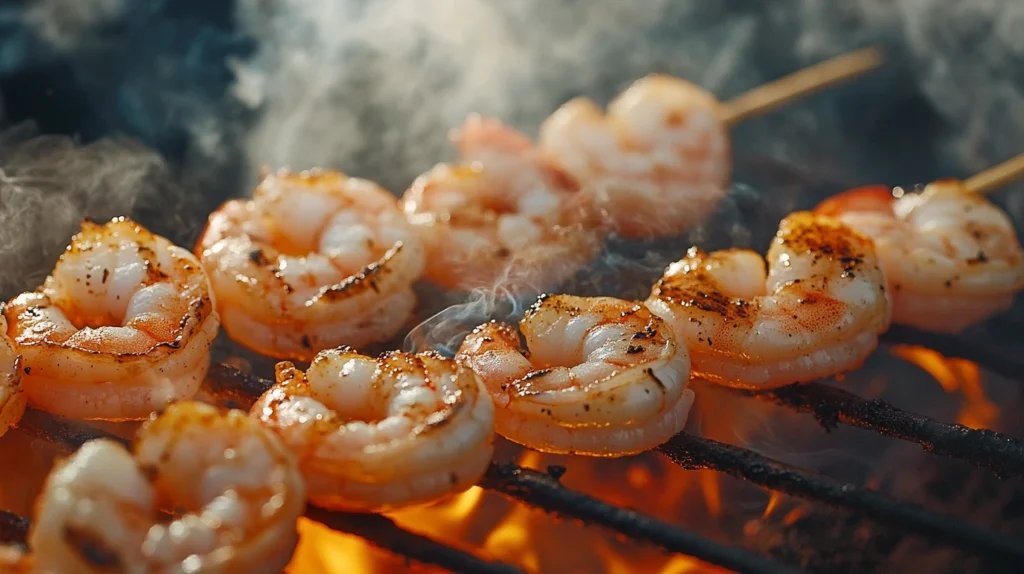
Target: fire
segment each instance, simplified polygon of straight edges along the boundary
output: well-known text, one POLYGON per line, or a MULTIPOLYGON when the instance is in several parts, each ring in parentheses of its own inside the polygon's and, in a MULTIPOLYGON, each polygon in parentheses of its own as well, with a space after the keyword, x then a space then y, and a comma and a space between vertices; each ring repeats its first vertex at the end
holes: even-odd
POLYGON ((986 397, 981 381, 981 373, 977 364, 963 359, 946 357, 935 351, 921 347, 906 345, 899 345, 892 348, 893 354, 921 368, 929 374, 949 393, 959 393, 965 399, 957 418, 957 422, 970 428, 992 428, 998 416, 998 408, 986 397))
MULTIPOLYGON (((640 571, 665 574, 697 572, 727 572, 686 556, 667 556, 658 549, 616 537, 601 528, 558 519, 536 509, 475 487, 433 505, 389 513, 389 517, 406 529, 457 547, 470 549, 485 558, 499 560, 531 572, 600 572, 604 574, 625 574, 640 571), (587 548, 588 552, 566 552, 568 547, 587 548)), ((719 479, 712 471, 686 472, 655 454, 612 460, 547 455, 525 450, 516 461, 522 466, 541 470, 556 464, 570 469, 561 481, 569 488, 580 490, 615 505, 633 508, 671 523, 696 528, 699 523, 707 524, 723 512, 719 479)), ((409 565, 404 559, 378 550, 359 538, 335 532, 305 519, 300 526, 302 541, 287 571, 291 574, 314 572, 325 574, 415 572, 433 572, 438 570, 420 565, 409 565)))

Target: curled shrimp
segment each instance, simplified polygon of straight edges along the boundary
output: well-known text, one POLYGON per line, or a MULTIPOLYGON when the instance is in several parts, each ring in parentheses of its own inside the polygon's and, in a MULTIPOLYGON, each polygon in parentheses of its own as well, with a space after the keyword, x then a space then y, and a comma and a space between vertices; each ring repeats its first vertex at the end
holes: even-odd
POLYGON ((198 260, 192 254, 126 218, 116 218, 102 225, 86 221, 41 287, 13 299, 4 310, 8 332, 22 356, 23 370, 22 385, 30 403, 40 409, 69 418, 123 420, 143 418, 174 400, 192 397, 200 386, 210 363, 210 347, 220 325, 207 278, 198 260))
POLYGON ((345 344, 358 347, 387 340, 396 335, 417 305, 411 284, 421 275, 425 260, 421 244, 398 208, 396 198, 375 183, 336 172, 320 170, 293 174, 283 171, 267 175, 255 191, 251 200, 231 200, 212 214, 195 250, 210 274, 225 330, 234 341, 267 356, 309 361, 319 350, 345 344))
POLYGON ((588 298, 566 295, 542 296, 518 323, 528 350, 520 350, 519 334, 513 326, 493 321, 480 326, 464 340, 456 359, 474 370, 482 379, 497 406, 496 431, 511 441, 545 452, 615 457, 638 453, 663 443, 683 428, 695 395, 687 386, 690 369, 688 350, 677 344, 666 324, 638 303, 606 297, 588 298))
POLYGON ((893 297, 893 322, 935 332, 957 333, 1010 307, 1017 292, 1024 288, 1024 253, 1011 220, 1003 211, 980 194, 970 192, 960 181, 946 180, 932 183, 919 193, 904 193, 901 189, 897 198, 888 187, 876 186, 854 189, 830 198, 816 208, 819 213, 831 215, 873 239, 893 297))
POLYGON ((438 165, 414 181, 401 200, 409 221, 418 229, 428 251, 427 279, 446 288, 467 291, 480 287, 493 287, 499 284, 515 292, 543 290, 565 281, 591 260, 601 248, 602 234, 597 215, 573 178, 539 150, 523 135, 495 120, 472 116, 454 136, 464 163, 438 165))
POLYGON ((714 210, 723 197, 730 178, 731 163, 729 138, 726 126, 720 120, 720 104, 714 96, 697 86, 680 79, 663 75, 651 75, 636 82, 609 104, 606 116, 590 99, 576 98, 566 103, 544 122, 540 130, 540 146, 554 155, 581 181, 607 215, 614 231, 626 238, 646 238, 677 235, 696 225, 714 210))
POLYGON ((731 249, 707 254, 692 247, 684 258, 672 264, 654 287, 645 305, 670 325, 678 341, 690 349, 695 375, 723 385, 754 389, 773 388, 835 375, 857 368, 877 346, 878 336, 890 326, 890 302, 882 271, 870 240, 832 219, 801 211, 784 218, 767 254, 768 270, 761 255, 751 250, 731 249))
POLYGON ((134 446, 134 455, 118 443, 108 439, 91 440, 70 457, 58 463, 44 484, 28 540, 38 568, 55 572, 177 572, 278 574, 290 560, 298 540, 297 521, 305 508, 304 484, 295 460, 275 435, 241 411, 224 411, 201 403, 185 401, 173 404, 140 427, 134 446), (161 509, 178 513, 168 522, 159 521, 161 509))
POLYGON ((27 398, 21 386, 22 371, 21 364, 21 358, 17 351, 13 342, 7 335, 7 326, 6 319, 0 314, 0 436, 6 435, 7 430, 17 424, 23 415, 27 405, 27 398))
POLYGON ((453 361, 429 352, 416 354, 390 352, 375 360, 346 348, 321 351, 305 373, 287 361, 277 364, 275 385, 254 404, 250 413, 279 434, 297 456, 309 488, 310 501, 321 507, 354 511, 381 511, 426 502, 449 493, 462 491, 476 483, 488 467, 493 451, 494 409, 482 385, 470 370, 459 368, 453 361))

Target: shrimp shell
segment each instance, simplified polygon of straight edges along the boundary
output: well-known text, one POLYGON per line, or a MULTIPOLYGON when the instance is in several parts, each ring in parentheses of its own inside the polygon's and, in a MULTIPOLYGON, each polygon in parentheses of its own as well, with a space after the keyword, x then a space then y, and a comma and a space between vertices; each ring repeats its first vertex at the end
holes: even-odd
POLYGON ((69 458, 58 463, 43 486, 28 541, 39 568, 65 573, 97 573, 114 571, 134 574, 169 572, 278 574, 290 560, 298 540, 297 522, 305 507, 305 488, 295 460, 274 435, 240 411, 223 412, 206 404, 184 401, 172 405, 142 425, 134 445, 134 456, 118 443, 105 439, 89 441, 69 458), (170 523, 158 522, 161 509, 177 511, 170 523))
POLYGON ((320 350, 343 344, 359 346, 386 341, 396 335, 413 311, 417 301, 411 285, 424 270, 423 246, 397 206, 397 198, 371 181, 350 177, 338 171, 318 170, 293 174, 283 170, 266 176, 249 201, 231 200, 212 214, 195 250, 209 272, 226 332, 235 341, 266 356, 308 361, 320 350))
POLYGON ((320 352, 305 373, 287 361, 277 364, 276 384, 253 405, 251 415, 279 434, 297 456, 308 484, 310 501, 321 507, 354 511, 382 511, 426 502, 450 493, 462 491, 475 484, 486 470, 493 454, 494 408, 481 383, 470 370, 459 368, 454 362, 433 353, 411 354, 393 351, 373 360, 344 347, 320 352))
POLYGON ((141 419, 174 400, 192 397, 197 392, 210 363, 209 349, 220 325, 207 277, 194 255, 122 216, 102 225, 86 220, 40 289, 14 298, 4 310, 8 333, 22 355, 23 371, 22 385, 31 404, 43 410, 69 418, 122 420, 141 419))
POLYGON ((645 305, 670 325, 678 340, 689 347, 695 375, 723 385, 753 389, 766 389, 814 380, 856 369, 877 346, 878 336, 890 326, 890 299, 872 242, 831 218, 798 211, 782 221, 767 255, 769 269, 759 253, 735 248, 708 254, 692 247, 685 258, 671 265, 654 287, 645 305))
POLYGON ((588 298, 565 295, 542 296, 520 321, 518 333, 513 326, 493 321, 480 326, 463 341, 456 360, 474 370, 486 385, 497 407, 496 426, 498 433, 510 440, 544 452, 616 457, 638 453, 659 445, 682 430, 695 395, 687 386, 691 366, 686 348, 677 345, 667 325, 638 303, 606 297, 588 298), (525 336, 527 349, 520 350, 519 331, 525 336))
POLYGON ((929 331, 953 334, 1010 308, 1017 292, 1024 288, 1024 254, 1012 222, 1006 213, 982 195, 969 191, 959 180, 944 180, 931 183, 920 193, 903 193, 898 199, 887 186, 873 186, 854 189, 830 198, 816 208, 816 212, 831 215, 873 239, 893 297, 893 322, 929 331))
POLYGON ((27 398, 21 386, 22 371, 21 364, 21 357, 17 352, 14 344, 7 335, 7 326, 6 319, 0 314, 0 437, 19 422, 27 406, 27 398))
POLYGON ((449 289, 468 291, 478 288, 501 288, 518 293, 535 293, 564 282, 589 263, 601 248, 604 232, 601 221, 588 196, 581 192, 575 179, 551 158, 539 151, 525 136, 494 119, 471 116, 454 137, 463 161, 458 164, 438 164, 415 180, 402 199, 403 209, 409 221, 415 226, 427 248, 428 262, 425 275, 428 280, 449 289))
POLYGON ((614 231, 625 238, 640 239, 677 235, 700 223, 715 209, 725 194, 731 175, 730 143, 727 128, 721 121, 721 105, 715 97, 698 86, 677 78, 656 74, 638 80, 608 105, 607 115, 589 99, 577 98, 565 104, 543 123, 540 129, 540 147, 557 157, 595 199, 614 231))

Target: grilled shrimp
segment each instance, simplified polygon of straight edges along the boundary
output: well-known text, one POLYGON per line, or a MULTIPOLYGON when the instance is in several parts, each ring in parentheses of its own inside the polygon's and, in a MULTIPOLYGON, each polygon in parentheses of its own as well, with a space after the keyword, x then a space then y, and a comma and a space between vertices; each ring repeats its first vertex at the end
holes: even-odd
POLYGON ((494 408, 485 390, 471 370, 459 368, 453 361, 431 353, 410 354, 392 351, 375 360, 346 348, 321 351, 304 374, 290 362, 277 363, 276 384, 255 403, 250 413, 281 436, 290 450, 297 454, 308 486, 310 502, 322 507, 354 511, 381 511, 426 502, 449 493, 465 490, 477 482, 488 466, 493 452, 494 408))
POLYGON ((70 418, 123 420, 143 418, 174 400, 192 397, 197 391, 209 366, 211 344, 220 326, 207 278, 195 256, 126 218, 116 218, 102 225, 86 221, 41 287, 13 299, 4 310, 8 333, 22 355, 23 369, 22 385, 30 403, 41 409, 70 418))
POLYGON ((21 387, 22 370, 21 365, 21 358, 12 342, 7 335, 7 323, 4 317, 0 315, 0 436, 2 436, 21 419, 27 405, 27 398, 21 387))
POLYGON ((401 201, 408 220, 418 229, 428 251, 427 279, 446 288, 467 291, 481 287, 491 288, 500 285, 514 292, 534 292, 560 284, 590 262, 600 248, 603 234, 596 213, 574 179, 522 135, 497 120, 471 116, 464 126, 453 135, 464 163, 437 165, 414 182, 401 201))
POLYGON ((646 238, 677 235, 697 224, 714 210, 725 194, 731 168, 729 135, 721 119, 720 104, 714 96, 697 86, 680 79, 662 75, 651 75, 636 82, 609 104, 606 116, 594 102, 578 97, 563 105, 541 125, 539 145, 559 159, 594 195, 616 233, 627 238, 646 238))
POLYGON ((374 183, 335 171, 317 171, 294 174, 283 171, 267 175, 255 191, 252 200, 231 200, 211 215, 196 250, 211 278, 225 330, 233 340, 263 355, 304 361, 312 359, 319 350, 345 344, 357 347, 390 339, 400 330, 417 303, 411 286, 424 270, 423 247, 397 206, 395 197, 374 183))
POLYGON ((178 401, 142 425, 134 445, 134 455, 110 439, 88 441, 71 457, 57 464, 44 485, 28 541, 39 569, 65 573, 117 572, 130 573, 169 572, 221 573, 236 572, 277 574, 288 563, 298 539, 297 522, 305 507, 304 483, 295 460, 276 436, 241 411, 223 411, 200 402, 178 401), (170 522, 159 522, 160 509, 178 512, 170 522))
POLYGON ((854 189, 833 197, 819 205, 816 211, 837 217, 841 221, 873 239, 893 297, 893 322, 935 332, 955 333, 1011 307, 1016 292, 1024 288, 1024 255, 1011 220, 1003 211, 980 194, 972 193, 959 181, 946 180, 931 183, 920 193, 902 193, 897 199, 888 187, 878 186, 854 189))
POLYGON ((688 350, 677 344, 666 324, 638 303, 607 297, 588 298, 565 295, 540 297, 518 324, 528 350, 520 350, 519 334, 513 326, 493 321, 480 326, 464 340, 456 359, 474 370, 482 379, 497 406, 496 429, 505 438, 543 452, 615 457, 637 453, 661 444, 683 428, 695 395, 687 387, 690 370, 688 350))
POLYGON ((871 241, 832 219, 807 212, 796 212, 783 220, 768 252, 768 270, 760 254, 750 250, 732 249, 707 254, 692 247, 684 258, 672 264, 654 287, 645 305, 670 325, 678 341, 690 349, 695 375, 723 385, 754 389, 773 388, 835 375, 857 368, 877 346, 878 336, 888 328, 890 320, 890 298, 871 241))

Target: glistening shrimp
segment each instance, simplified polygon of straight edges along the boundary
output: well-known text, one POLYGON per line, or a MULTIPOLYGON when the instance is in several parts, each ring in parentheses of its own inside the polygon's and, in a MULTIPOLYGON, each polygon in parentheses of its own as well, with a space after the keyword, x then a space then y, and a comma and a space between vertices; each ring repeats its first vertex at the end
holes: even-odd
POLYGON ((559 159, 594 197, 607 216, 614 231, 626 238, 646 238, 676 235, 686 231, 708 216, 724 196, 730 177, 731 166, 729 137, 726 126, 720 121, 720 104, 714 96, 699 87, 677 78, 661 75, 651 75, 636 82, 609 104, 607 116, 589 99, 577 98, 566 103, 541 125, 539 145, 559 159))
POLYGON ((4 310, 8 332, 22 356, 23 372, 22 384, 31 405, 70 418, 122 420, 143 418, 172 401, 195 395, 210 364, 210 347, 219 327, 208 280, 199 262, 191 253, 152 233, 127 218, 117 218, 103 225, 86 221, 39 290, 15 297, 4 310))
POLYGON ((768 270, 761 255, 751 250, 732 249, 706 254, 692 247, 684 258, 672 264, 654 288, 646 304, 650 310, 670 324, 679 342, 690 348, 694 375, 725 385, 750 389, 778 387, 835 375, 857 368, 877 346, 878 336, 890 326, 890 302, 881 269, 871 241, 833 219, 799 211, 783 220, 768 252, 768 270))
POLYGON ((276 384, 253 405, 251 415, 278 433, 297 456, 307 482, 310 501, 325 508, 358 511, 381 511, 426 502, 450 493, 462 491, 476 483, 488 467, 493 452, 494 408, 484 388, 471 370, 459 368, 452 360, 430 353, 411 354, 393 351, 374 359, 343 348, 320 352, 305 373, 287 361, 277 364, 276 384))
POLYGON ((2 436, 21 419, 27 405, 27 398, 21 386, 22 371, 21 364, 21 358, 16 349, 14 344, 7 335, 7 323, 4 317, 0 315, 0 436, 2 436))
POLYGON ((929 184, 921 193, 897 191, 898 198, 889 187, 874 186, 850 190, 826 200, 815 209, 820 213, 832 215, 873 239, 893 297, 893 322, 935 332, 956 333, 1009 308, 1017 292, 1024 288, 1024 254, 1015 229, 1007 214, 980 194, 970 192, 961 181, 945 180, 929 184))
POLYGON ((577 182, 526 138, 497 120, 472 116, 454 136, 464 163, 438 165, 417 179, 403 197, 402 204, 409 221, 416 226, 428 250, 427 279, 446 288, 465 291, 498 285, 517 293, 538 291, 560 284, 590 262, 600 249, 603 232, 587 196, 580 192, 577 182))
POLYGON ((234 341, 267 356, 306 361, 320 350, 343 344, 357 346, 386 341, 397 334, 414 309, 417 300, 411 286, 423 271, 424 255, 421 244, 397 206, 396 198, 374 183, 338 172, 319 170, 294 174, 283 171, 266 175, 250 200, 230 200, 210 216, 207 226, 195 249, 210 275, 225 330, 234 341))
POLYGON ((297 521, 305 508, 305 486, 295 460, 276 436, 242 411, 223 411, 202 403, 184 401, 173 404, 141 426, 134 444, 134 455, 112 439, 90 440, 67 460, 59 461, 45 482, 28 539, 37 567, 51 572, 177 572, 278 574, 290 560, 298 540, 297 521), (175 517, 168 522, 160 522, 161 510, 175 510, 175 517))
POLYGON ((643 452, 664 442, 683 428, 695 394, 686 388, 691 370, 687 350, 676 343, 667 325, 640 304, 608 297, 586 298, 567 295, 542 296, 519 322, 519 330, 526 339, 527 349, 520 349, 519 334, 513 326, 493 321, 480 326, 464 340, 456 359, 474 370, 487 386, 497 407, 496 426, 498 433, 510 440, 544 452, 616 457, 643 452))

